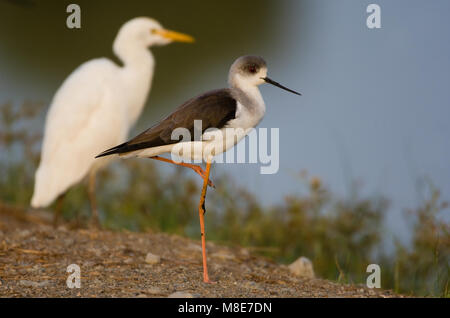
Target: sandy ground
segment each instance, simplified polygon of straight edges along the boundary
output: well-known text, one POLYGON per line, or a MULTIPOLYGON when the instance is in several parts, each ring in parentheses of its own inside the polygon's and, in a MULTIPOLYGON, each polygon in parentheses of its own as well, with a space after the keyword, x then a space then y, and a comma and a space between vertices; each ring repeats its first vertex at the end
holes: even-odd
POLYGON ((200 242, 177 236, 160 233, 140 233, 101 231, 86 229, 69 229, 67 225, 61 225, 56 229, 38 217, 28 214, 6 211, 0 207, 0 297, 167 297, 177 292, 179 296, 203 297, 400 297, 389 291, 367 289, 363 286, 343 285, 320 279, 310 279, 294 277, 286 266, 277 264, 267 259, 252 255, 246 249, 222 247, 211 243, 207 245, 210 276, 217 284, 203 284, 202 279, 202 270, 200 242), (66 282, 69 275, 66 268, 71 264, 76 264, 80 267, 81 279, 81 288, 68 288, 66 282), (147 253, 155 255, 154 265, 146 262, 147 253))

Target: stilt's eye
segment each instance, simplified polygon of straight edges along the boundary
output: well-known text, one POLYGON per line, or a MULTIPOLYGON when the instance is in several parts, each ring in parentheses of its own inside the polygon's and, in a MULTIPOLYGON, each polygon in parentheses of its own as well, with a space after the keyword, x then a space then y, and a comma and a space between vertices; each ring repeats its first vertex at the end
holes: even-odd
POLYGON ((255 74, 257 72, 257 68, 256 65, 250 65, 249 67, 248 65, 248 70, 250 73, 255 74))

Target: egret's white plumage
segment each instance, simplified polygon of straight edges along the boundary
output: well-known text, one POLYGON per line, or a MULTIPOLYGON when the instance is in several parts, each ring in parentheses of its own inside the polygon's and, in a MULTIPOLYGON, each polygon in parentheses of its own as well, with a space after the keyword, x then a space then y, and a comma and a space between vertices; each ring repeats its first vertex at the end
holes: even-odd
POLYGON ((143 108, 150 89, 154 68, 154 59, 148 47, 155 45, 164 45, 174 41, 193 42, 191 37, 171 31, 164 30, 158 22, 149 18, 135 18, 124 24, 119 31, 113 46, 114 52, 123 63, 122 67, 105 58, 94 59, 79 66, 64 82, 55 95, 47 115, 40 164, 36 172, 34 193, 31 202, 32 207, 46 207, 73 185, 79 182, 89 173, 106 164, 108 159, 94 160, 95 155, 107 148, 122 142, 126 139, 130 128, 137 120, 143 108))

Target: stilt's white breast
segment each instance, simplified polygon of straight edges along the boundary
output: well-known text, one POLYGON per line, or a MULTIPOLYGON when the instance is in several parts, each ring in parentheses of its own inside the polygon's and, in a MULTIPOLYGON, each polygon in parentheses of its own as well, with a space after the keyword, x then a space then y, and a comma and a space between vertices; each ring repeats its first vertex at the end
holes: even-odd
POLYGON ((238 100, 237 105, 236 116, 226 124, 225 128, 240 128, 244 129, 253 128, 257 126, 264 116, 265 112, 265 106, 264 102, 261 97, 261 102, 250 105, 243 105, 238 100))
POLYGON ((258 90, 257 102, 247 105, 238 101, 237 104, 236 117, 228 122, 224 127, 218 130, 205 131, 203 135, 203 156, 210 154, 213 156, 221 154, 234 146, 242 140, 253 128, 257 126, 264 116, 265 112, 265 104, 258 90))

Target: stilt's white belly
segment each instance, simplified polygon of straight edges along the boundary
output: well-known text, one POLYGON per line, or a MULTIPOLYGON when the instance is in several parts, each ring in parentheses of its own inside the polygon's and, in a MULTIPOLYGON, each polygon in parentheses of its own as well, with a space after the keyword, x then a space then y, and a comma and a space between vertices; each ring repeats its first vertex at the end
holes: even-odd
POLYGON ((122 155, 126 157, 131 157, 135 156, 140 157, 150 157, 160 155, 169 152, 175 161, 178 157, 186 161, 198 161, 202 160, 207 161, 211 160, 213 157, 222 153, 233 147, 245 137, 253 127, 245 129, 239 128, 231 128, 213 129, 205 131, 201 141, 194 141, 184 142, 163 146, 144 149, 126 154, 122 155))

